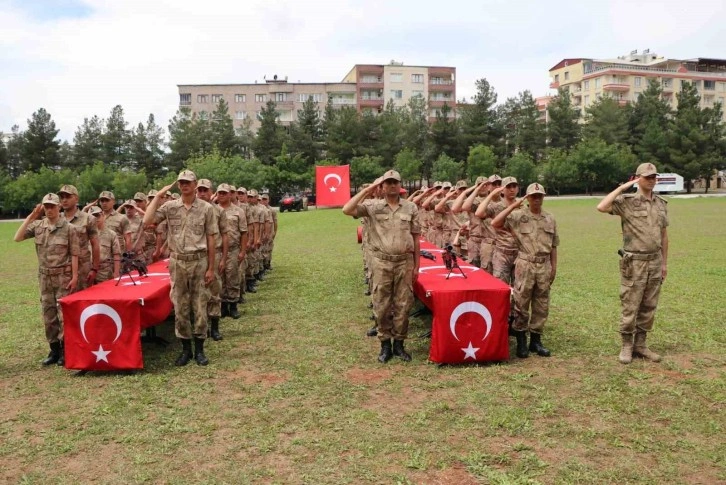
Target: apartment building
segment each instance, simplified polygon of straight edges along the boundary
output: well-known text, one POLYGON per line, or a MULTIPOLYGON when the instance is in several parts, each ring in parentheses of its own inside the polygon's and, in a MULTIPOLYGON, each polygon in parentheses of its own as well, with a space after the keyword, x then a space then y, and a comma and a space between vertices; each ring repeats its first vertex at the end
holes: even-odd
POLYGON ((655 79, 663 89, 663 97, 674 110, 677 106, 676 93, 680 92, 683 83, 690 83, 696 86, 701 97, 701 107, 712 107, 716 102, 726 106, 726 59, 701 58, 681 60, 663 58, 647 49, 640 53, 633 51, 628 55, 618 57, 614 59, 600 59, 572 58, 564 59, 550 69, 551 89, 563 88, 569 91, 573 103, 584 115, 585 109, 598 99, 605 96, 615 99, 622 105, 635 101, 647 87, 650 80, 655 79))
POLYGON ((250 120, 253 132, 259 128, 261 111, 269 99, 276 103, 280 123, 285 126, 297 120, 297 112, 302 109, 303 104, 310 96, 323 112, 329 103, 333 108, 354 107, 360 112, 380 113, 390 99, 396 106, 404 106, 412 96, 423 96, 428 102, 430 120, 434 122, 437 111, 447 102, 452 109, 451 116, 455 117, 455 77, 456 71, 454 67, 439 67, 407 66, 392 61, 390 65, 356 65, 346 75, 341 82, 303 83, 288 82, 287 77, 280 78, 276 75, 259 83, 241 84, 178 85, 179 108, 187 108, 201 117, 210 116, 221 98, 228 103, 235 128, 242 127, 246 120, 250 120))

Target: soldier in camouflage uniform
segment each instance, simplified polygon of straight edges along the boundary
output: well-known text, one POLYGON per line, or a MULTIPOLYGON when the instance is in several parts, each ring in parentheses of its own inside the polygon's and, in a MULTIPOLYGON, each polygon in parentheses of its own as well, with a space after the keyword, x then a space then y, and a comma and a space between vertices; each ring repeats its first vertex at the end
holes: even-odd
MULTIPOLYGON (((175 312, 175 333, 182 343, 182 352, 175 362, 177 366, 186 365, 192 357, 191 338, 195 341, 194 358, 199 365, 206 365, 210 363, 204 353, 204 341, 207 335, 207 305, 210 297, 209 288, 215 278, 215 237, 219 232, 215 210, 210 204, 196 197, 197 178, 191 170, 183 170, 176 179, 183 196, 158 207, 160 200, 156 199, 150 204, 144 217, 144 224, 157 224, 168 220, 168 239, 170 254, 169 267, 171 279, 171 297, 175 312), (195 322, 192 327, 192 314, 195 322)), ((176 184, 170 184, 159 192, 166 192, 176 184)))
POLYGON ((653 193, 656 182, 657 170, 653 163, 644 163, 638 166, 635 179, 618 187, 605 197, 597 206, 598 211, 620 216, 623 238, 622 258, 620 262, 621 278, 620 292, 622 315, 620 330, 622 343, 619 361, 624 364, 630 364, 634 355, 656 362, 661 361, 661 356, 648 348, 646 343, 647 333, 652 330, 661 287, 667 275, 668 239, 668 228, 667 201, 653 193), (636 183, 638 187, 637 193, 625 193, 636 183))
POLYGON ((105 216, 102 210, 97 206, 90 208, 90 214, 95 217, 98 231, 98 237, 100 249, 100 261, 99 270, 96 279, 96 284, 112 279, 118 279, 120 271, 121 252, 117 234, 105 227, 105 216))
POLYGON ((208 179, 200 179, 197 184, 197 197, 211 204, 214 210, 216 219, 218 226, 218 233, 215 237, 215 262, 214 266, 215 276, 213 281, 209 286, 210 297, 207 307, 207 314, 209 318, 210 325, 209 334, 214 341, 218 341, 222 339, 219 329, 219 322, 222 315, 221 311, 222 303, 221 297, 222 291, 222 276, 227 265, 229 241, 228 236, 228 227, 226 213, 222 208, 215 204, 211 203, 212 195, 212 182, 208 179))
POLYGON ((257 223, 257 228, 252 246, 252 251, 248 256, 248 260, 246 273, 247 285, 247 291, 252 293, 256 292, 256 285, 258 281, 262 281, 260 274, 260 262, 261 258, 260 253, 265 227, 264 214, 258 202, 258 192, 254 189, 250 189, 247 195, 247 199, 252 216, 252 220, 257 223))
POLYGON ((481 263, 480 251, 482 239, 482 220, 474 214, 479 204, 488 193, 489 183, 487 177, 478 177, 474 186, 460 193, 451 208, 452 213, 468 215, 468 237, 466 245, 468 260, 474 265, 480 267, 481 263))
POLYGON ((438 247, 443 247, 444 214, 435 211, 435 208, 449 191, 451 184, 448 182, 442 182, 436 181, 434 185, 434 191, 422 202, 422 207, 429 212, 429 216, 430 232, 427 240, 438 247), (443 187, 448 183, 448 188, 443 187))
POLYGON ((248 291, 255 294, 254 278, 247 279, 247 274, 254 248, 254 242, 257 238, 260 230, 258 220, 254 217, 253 210, 248 202, 248 194, 245 187, 237 187, 237 193, 238 203, 240 208, 245 214, 248 229, 247 244, 247 248, 241 248, 241 251, 245 251, 246 255, 240 264, 240 276, 241 280, 240 287, 240 303, 244 303, 244 294, 248 291))
POLYGON ((128 218, 114 209, 115 199, 113 192, 109 191, 103 191, 99 196, 98 201, 106 217, 106 227, 117 233, 122 252, 125 252, 127 247, 132 246, 131 233, 128 218))
POLYGON ((480 248, 481 268, 488 272, 489 274, 493 274, 493 256, 498 232, 490 226, 492 218, 496 216, 496 210, 500 208, 501 178, 495 174, 490 176, 487 180, 489 187, 489 191, 487 195, 478 205, 474 212, 475 216, 480 218, 482 238, 480 248), (488 209, 491 204, 492 210, 488 209))
POLYGON ((397 171, 389 170, 369 187, 362 190, 344 205, 343 211, 346 215, 367 219, 367 229, 370 246, 373 284, 373 305, 376 316, 381 349, 378 359, 381 363, 385 363, 395 355, 406 361, 410 361, 411 357, 405 350, 403 341, 407 338, 409 311, 414 302, 413 283, 418 276, 419 262, 419 241, 420 231, 416 204, 400 198, 401 177, 397 171), (382 184, 384 198, 370 203, 364 203, 365 198, 382 184))
MULTIPOLYGON (((153 256, 156 246, 156 225, 151 225, 148 227, 143 227, 143 243, 140 250, 146 263, 150 264, 154 261, 153 256)), ((137 211, 143 219, 149 200, 148 196, 142 192, 138 192, 133 196, 137 207, 137 211)))
POLYGON ((465 180, 461 180, 456 183, 454 190, 449 191, 443 199, 436 204, 435 208, 435 212, 443 215, 444 224, 443 233, 443 244, 452 245, 456 242, 455 239, 462 225, 468 222, 468 216, 460 212, 456 215, 451 211, 457 197, 465 192, 467 188, 467 184, 465 180))
POLYGON ((526 197, 515 201, 498 214, 492 222, 493 228, 509 230, 516 239, 518 246, 518 255, 516 260, 513 292, 515 316, 513 327, 517 341, 517 357, 527 358, 530 350, 541 356, 549 357, 551 352, 542 345, 541 338, 549 311, 550 287, 556 276, 559 239, 555 217, 542 209, 545 190, 539 183, 529 184, 526 193, 526 197), (519 209, 526 198, 529 207, 519 209), (527 348, 527 330, 530 334, 530 344, 527 348))
POLYGON ((58 193, 63 211, 63 217, 78 230, 80 252, 79 257, 78 282, 77 291, 93 285, 99 270, 100 252, 96 222, 93 216, 85 212, 78 210, 78 192, 76 187, 72 185, 63 185, 58 193))
POLYGON ((228 251, 227 260, 222 277, 222 316, 230 316, 234 319, 238 319, 240 315, 237 307, 240 296, 240 267, 246 257, 247 235, 248 231, 246 215, 243 209, 231 203, 234 190, 227 184, 220 184, 217 189, 217 194, 219 206, 225 213, 227 221, 228 239, 228 251))
POLYGON ((59 300, 76 289, 78 281, 78 258, 80 253, 78 232, 60 213, 60 199, 56 194, 48 193, 26 218, 18 229, 14 237, 16 243, 34 237, 39 268, 38 272, 40 299, 46 338, 50 347, 50 352, 42 364, 47 365, 53 364, 64 365, 64 358, 62 345, 63 335, 63 323, 59 300), (39 219, 44 210, 45 218, 39 219))
POLYGON ((271 223, 271 230, 269 239, 266 245, 265 255, 263 261, 263 271, 272 271, 271 259, 274 248, 274 241, 276 237, 278 228, 278 216, 277 211, 269 205, 269 194, 264 193, 261 198, 262 205, 268 210, 272 220, 271 223))

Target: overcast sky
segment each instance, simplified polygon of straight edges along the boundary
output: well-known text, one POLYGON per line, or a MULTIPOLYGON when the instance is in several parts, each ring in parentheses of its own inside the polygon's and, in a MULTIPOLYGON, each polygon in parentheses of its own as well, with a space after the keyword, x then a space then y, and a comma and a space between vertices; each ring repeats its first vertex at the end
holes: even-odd
POLYGON ((26 128, 26 120, 41 106, 50 112, 60 130, 60 137, 71 141, 77 125, 94 114, 106 118, 114 105, 121 104, 131 127, 153 113, 164 128, 178 107, 178 84, 263 82, 263 76, 277 74, 295 82, 337 82, 357 63, 384 64, 394 60, 410 65, 441 65, 457 67, 457 99, 472 97, 475 79, 486 77, 498 92, 500 102, 528 88, 537 97, 548 93, 548 69, 565 57, 608 58, 647 48, 668 58, 726 57, 723 39, 726 0, 593 1, 497 0, 445 1, 411 0, 311 1, 247 0, 229 1, 207 0, 0 0, 0 131, 8 132, 14 123, 26 128))

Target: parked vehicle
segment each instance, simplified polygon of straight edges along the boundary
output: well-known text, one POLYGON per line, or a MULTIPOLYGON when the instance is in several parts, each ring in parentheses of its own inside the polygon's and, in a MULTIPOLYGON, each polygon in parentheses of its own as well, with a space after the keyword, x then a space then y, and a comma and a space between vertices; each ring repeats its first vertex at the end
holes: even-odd
MULTIPOLYGON (((675 173, 659 173, 656 178, 656 184, 653 190, 656 193, 675 193, 684 190, 684 181, 683 177, 675 173)), ((637 183, 636 185, 633 187, 637 187, 637 183)))
POLYGON ((292 195, 286 194, 280 199, 279 212, 292 211, 299 211, 303 209, 303 197, 299 194, 292 195))

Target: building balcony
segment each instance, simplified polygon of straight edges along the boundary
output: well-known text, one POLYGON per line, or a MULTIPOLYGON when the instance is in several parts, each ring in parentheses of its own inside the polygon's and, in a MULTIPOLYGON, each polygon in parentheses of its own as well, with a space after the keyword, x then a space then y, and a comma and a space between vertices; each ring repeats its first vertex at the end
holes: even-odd
POLYGON ((559 81, 554 81, 549 84, 550 89, 557 89, 561 86, 560 85, 559 81))
POLYGON ((453 109, 453 100, 451 99, 433 99, 429 100, 428 104, 430 108, 440 108, 444 106, 444 104, 446 104, 451 108, 453 109))
POLYGON ((618 102, 619 106, 625 106, 630 102, 626 99, 619 99, 618 102))
POLYGON ((359 105, 362 107, 376 107, 384 105, 384 99, 381 97, 369 97, 365 98, 361 97, 359 100, 359 105))
POLYGON ((451 81, 445 84, 443 83, 429 83, 428 88, 430 92, 451 92, 455 91, 455 84, 451 81))
POLYGON ((358 86, 359 89, 383 89, 384 85, 383 81, 379 81, 381 82, 359 82, 357 86, 358 86))
POLYGON ((290 109, 294 108, 294 101, 290 100, 285 100, 287 101, 275 101, 276 107, 279 109, 290 109))
POLYGON ((621 83, 608 83, 603 85, 603 90, 608 91, 626 92, 630 90, 630 86, 629 84, 621 83))
POLYGON ((335 106, 355 106, 357 103, 355 98, 347 98, 343 99, 332 99, 329 103, 335 106))

